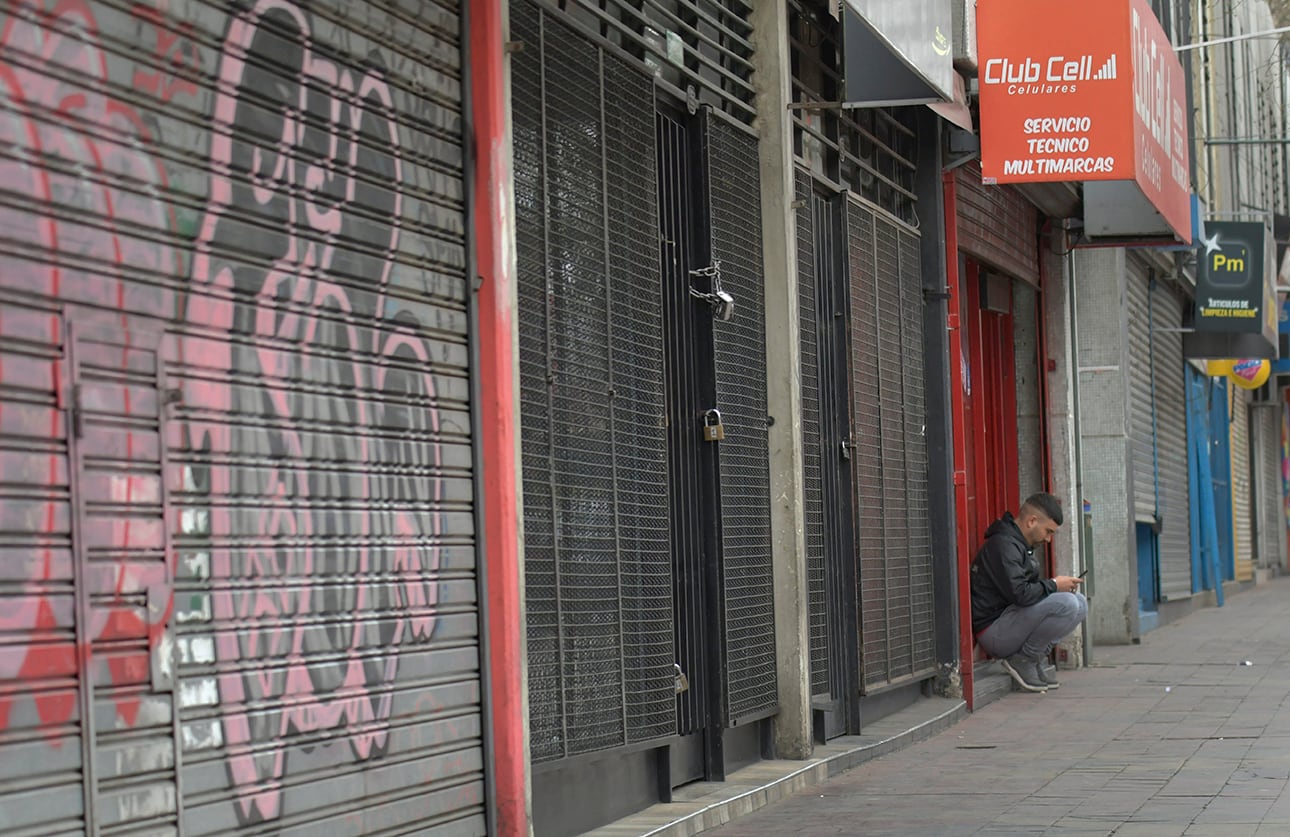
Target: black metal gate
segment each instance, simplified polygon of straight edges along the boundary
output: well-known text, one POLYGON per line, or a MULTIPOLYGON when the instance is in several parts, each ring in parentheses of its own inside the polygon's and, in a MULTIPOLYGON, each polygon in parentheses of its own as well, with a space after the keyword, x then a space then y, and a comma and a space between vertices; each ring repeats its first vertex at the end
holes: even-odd
POLYGON ((660 253, 663 275, 668 407, 669 471, 677 661, 684 689, 678 696, 678 730, 683 739, 672 751, 672 783, 725 777, 724 731, 768 716, 777 709, 773 606, 769 529, 769 487, 763 289, 755 140, 705 111, 694 117, 661 106, 657 117, 660 253), (727 320, 717 317, 712 295, 724 290, 734 294, 736 315, 727 320), (720 426, 723 439, 705 439, 705 426, 720 426))
POLYGON ((741 0, 670 0, 641 7, 627 0, 588 5, 537 0, 512 5, 513 36, 525 47, 513 57, 521 408, 527 624, 535 831, 546 834, 577 833, 642 805, 671 786, 697 778, 722 779, 727 768, 756 758, 763 719, 777 710, 772 579, 760 194, 756 136, 751 130, 749 7, 741 0), (720 276, 736 300, 734 319, 716 321, 710 299, 720 276), (726 440, 704 442, 705 413, 720 409, 726 440))
POLYGON ((677 697, 677 730, 684 740, 673 749, 671 784, 676 785, 709 775, 709 766, 719 762, 721 690, 720 627, 720 560, 715 528, 716 489, 715 470, 716 445, 703 441, 704 411, 714 408, 711 316, 705 316, 691 294, 691 285, 707 261, 707 230, 704 222, 700 148, 690 120, 670 110, 660 110, 657 117, 658 188, 666 368, 669 496, 671 519, 676 658, 681 689, 677 697))
POLYGON ((796 178, 797 222, 802 372, 804 488, 809 597, 809 640, 815 735, 820 741, 859 730, 857 666, 856 578, 851 464, 853 448, 850 406, 849 280, 847 270, 846 193, 818 191, 809 175, 799 169, 796 178))

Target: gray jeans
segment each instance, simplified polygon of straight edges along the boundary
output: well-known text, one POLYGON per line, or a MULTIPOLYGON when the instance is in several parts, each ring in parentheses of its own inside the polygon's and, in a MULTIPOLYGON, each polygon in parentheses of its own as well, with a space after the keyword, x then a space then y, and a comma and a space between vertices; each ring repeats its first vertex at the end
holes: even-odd
POLYGON ((977 639, 978 645, 992 657, 1001 659, 1018 654, 1032 660, 1039 660, 1047 656, 1053 645, 1085 620, 1088 610, 1088 604, 1084 594, 1059 592, 1050 595, 1036 604, 1028 607, 1010 605, 998 619, 982 632, 977 639))

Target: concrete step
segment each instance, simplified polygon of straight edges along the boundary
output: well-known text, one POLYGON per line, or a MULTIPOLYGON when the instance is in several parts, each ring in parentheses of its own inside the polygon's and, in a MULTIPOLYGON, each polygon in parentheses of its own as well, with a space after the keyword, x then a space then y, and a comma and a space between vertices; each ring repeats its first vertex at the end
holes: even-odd
POLYGON ((924 740, 948 728, 966 716, 966 704, 961 699, 924 698, 912 705, 865 727, 862 735, 841 737, 816 748, 814 757, 804 761, 776 760, 762 761, 732 773, 724 783, 699 782, 676 789, 672 802, 659 804, 611 824, 587 833, 591 837, 688 837, 725 824, 786 798, 796 792, 875 758, 924 740))

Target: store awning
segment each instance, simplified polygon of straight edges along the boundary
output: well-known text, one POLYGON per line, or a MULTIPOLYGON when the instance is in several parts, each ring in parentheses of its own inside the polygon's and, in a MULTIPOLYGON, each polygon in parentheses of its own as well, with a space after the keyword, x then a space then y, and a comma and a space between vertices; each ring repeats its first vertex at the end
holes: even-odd
POLYGON ((950 0, 847 0, 841 10, 844 47, 844 105, 872 107, 954 101, 954 72, 951 40, 952 10, 950 0))

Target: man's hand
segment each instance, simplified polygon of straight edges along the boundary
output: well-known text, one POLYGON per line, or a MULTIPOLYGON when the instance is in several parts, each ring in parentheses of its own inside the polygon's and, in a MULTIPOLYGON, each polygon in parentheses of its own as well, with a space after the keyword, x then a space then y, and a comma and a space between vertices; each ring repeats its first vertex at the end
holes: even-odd
POLYGON ((1056 576, 1054 580, 1058 592, 1077 592, 1082 582, 1081 578, 1069 576, 1056 576))

